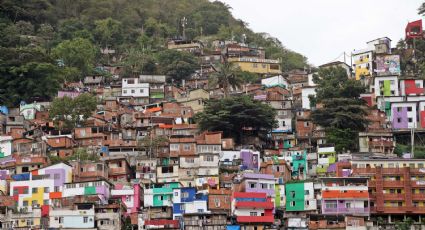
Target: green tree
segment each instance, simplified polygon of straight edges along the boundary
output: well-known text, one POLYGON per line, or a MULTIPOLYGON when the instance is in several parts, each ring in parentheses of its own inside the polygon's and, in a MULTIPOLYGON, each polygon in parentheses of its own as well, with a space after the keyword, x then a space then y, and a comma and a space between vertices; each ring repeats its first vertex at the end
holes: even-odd
POLYGON ((96 20, 95 23, 95 28, 94 32, 96 39, 100 43, 103 48, 114 46, 120 43, 122 38, 122 32, 121 28, 122 26, 121 22, 113 19, 111 17, 101 20, 96 20))
POLYGON ((156 70, 156 66, 154 58, 148 53, 143 50, 135 49, 136 48, 131 48, 127 50, 126 55, 121 63, 124 67, 124 76, 128 76, 135 77, 139 75, 140 74, 154 74, 156 70))
POLYGON ((91 72, 94 64, 94 60, 96 55, 96 51, 95 47, 89 40, 82 38, 78 38, 71 40, 66 40, 57 45, 53 50, 54 56, 58 58, 63 60, 65 66, 70 67, 75 67, 81 71, 82 76, 91 72))
POLYGON ((161 68, 159 70, 161 74, 164 74, 172 77, 175 81, 179 82, 184 79, 188 78, 192 74, 193 74, 199 65, 196 57, 192 54, 187 52, 183 52, 175 50, 165 50, 158 53, 157 56, 158 63, 161 68))
POLYGON ((233 97, 217 100, 212 100, 208 101, 204 109, 204 111, 195 115, 195 120, 198 124, 201 130, 216 131, 223 131, 224 136, 235 138, 236 142, 241 142, 241 136, 244 132, 244 130, 250 130, 253 134, 267 140, 267 134, 270 133, 273 128, 277 127, 277 123, 275 119, 276 111, 270 106, 254 100, 247 96, 239 96, 237 97, 233 97))
POLYGON ((56 66, 52 64, 52 59, 39 49, 21 48, 6 48, 0 47, 0 103, 9 106, 16 106, 21 101, 33 102, 31 101, 49 100, 52 96, 56 95, 62 81, 61 70, 56 66))
POLYGON ((147 136, 138 141, 138 146, 144 149, 151 154, 151 157, 158 157, 159 149, 159 147, 166 145, 168 145, 168 138, 165 136, 157 136, 153 137, 149 136, 147 136))
POLYGON ((368 122, 366 118, 368 111, 364 101, 360 98, 360 94, 364 92, 365 88, 361 85, 360 81, 349 79, 344 69, 340 67, 336 68, 321 68, 318 75, 315 75, 313 79, 317 85, 315 102, 322 106, 312 112, 312 116, 313 122, 325 128, 327 137, 329 143, 334 143, 337 151, 348 150, 353 150, 357 149, 358 137, 358 132, 366 129, 368 122))
POLYGON ((95 110, 97 105, 96 98, 86 93, 87 94, 82 94, 77 97, 73 99, 69 98, 70 97, 56 98, 54 99, 50 108, 49 113, 50 118, 54 121, 55 125, 58 129, 65 130, 69 130, 73 129, 76 125, 80 124, 90 117, 95 110))
POLYGON ((234 63, 233 62, 224 61, 224 62, 219 64, 216 68, 217 72, 214 73, 210 79, 209 84, 210 87, 214 87, 219 86, 223 88, 224 92, 224 97, 226 98, 229 96, 231 87, 232 88, 239 87, 242 83, 243 81, 242 76, 242 72, 238 66, 234 63))

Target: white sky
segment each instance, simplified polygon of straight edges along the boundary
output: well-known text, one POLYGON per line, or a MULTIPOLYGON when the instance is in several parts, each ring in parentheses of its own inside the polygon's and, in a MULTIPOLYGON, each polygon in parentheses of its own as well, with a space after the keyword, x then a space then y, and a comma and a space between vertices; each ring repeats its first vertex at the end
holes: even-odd
MULTIPOLYGON (((389 37, 392 41, 393 48, 400 38, 404 37, 404 30, 408 21, 413 21, 422 18, 416 11, 424 0, 221 0, 232 7, 232 12, 235 17, 248 23, 250 28, 257 32, 265 32, 277 38, 288 48, 306 56, 311 64, 316 66, 333 61, 344 52, 350 53, 353 49, 365 49, 366 42, 381 37, 389 37)), ((342 55, 339 60, 343 61, 342 55)))

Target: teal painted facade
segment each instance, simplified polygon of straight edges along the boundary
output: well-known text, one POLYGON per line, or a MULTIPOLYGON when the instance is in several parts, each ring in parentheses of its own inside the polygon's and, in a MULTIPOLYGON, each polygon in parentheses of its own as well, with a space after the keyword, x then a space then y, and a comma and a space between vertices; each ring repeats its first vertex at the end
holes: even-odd
POLYGON ((306 175, 307 173, 307 153, 305 149, 302 154, 303 155, 292 155, 292 163, 293 167, 292 176, 298 176, 300 167, 304 168, 303 169, 303 174, 306 175))
POLYGON ((163 185, 164 186, 158 188, 156 187, 153 188, 153 206, 156 207, 167 206, 167 202, 168 203, 172 201, 173 193, 173 189, 178 188, 180 187, 180 183, 176 182, 170 182, 172 183, 167 183, 163 185))
POLYGON ((288 182, 290 183, 286 183, 285 187, 286 199, 286 211, 304 211, 305 196, 304 191, 304 182, 288 182))

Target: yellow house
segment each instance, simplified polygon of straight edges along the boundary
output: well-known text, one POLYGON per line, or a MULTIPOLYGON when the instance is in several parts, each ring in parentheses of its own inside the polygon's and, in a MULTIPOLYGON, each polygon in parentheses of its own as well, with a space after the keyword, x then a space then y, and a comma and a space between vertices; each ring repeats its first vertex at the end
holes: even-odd
POLYGON ((373 52, 370 50, 361 50, 352 53, 353 65, 354 70, 355 72, 355 76, 356 80, 361 80, 362 76, 366 77, 370 77, 372 75, 373 67, 373 52))
POLYGON ((252 58, 248 58, 242 57, 244 58, 229 58, 228 61, 231 62, 235 63, 240 67, 242 71, 245 71, 253 73, 264 74, 279 74, 281 73, 281 69, 280 64, 278 60, 268 59, 252 58))

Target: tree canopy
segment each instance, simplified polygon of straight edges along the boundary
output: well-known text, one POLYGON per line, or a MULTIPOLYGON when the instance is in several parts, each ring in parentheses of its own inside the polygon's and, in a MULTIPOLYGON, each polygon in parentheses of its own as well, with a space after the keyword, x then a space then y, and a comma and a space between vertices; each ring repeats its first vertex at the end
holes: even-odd
POLYGON ((226 137, 232 137, 238 142, 240 142, 245 130, 249 130, 261 137, 266 138, 266 136, 271 130, 277 126, 277 123, 275 119, 276 111, 270 106, 254 100, 247 96, 240 96, 236 97, 232 97, 218 100, 209 100, 205 106, 204 111, 195 115, 195 121, 198 123, 201 130, 216 131, 223 131, 223 135, 226 137))
POLYGON ((92 115, 96 108, 97 103, 95 97, 87 93, 80 95, 74 99, 67 97, 59 98, 55 98, 52 103, 51 107, 49 111, 49 115, 53 120, 56 126, 60 129, 71 130, 77 125, 81 123, 92 115))
POLYGON ((360 94, 365 92, 365 88, 360 82, 353 79, 349 79, 344 69, 340 67, 335 68, 320 68, 318 75, 314 76, 313 80, 317 85, 316 96, 313 98, 318 107, 312 112, 312 118, 315 124, 325 128, 327 141, 329 143, 334 143, 337 151, 348 150, 353 150, 357 149, 358 132, 366 129, 368 122, 366 118, 368 112, 364 100, 360 99, 360 94))

